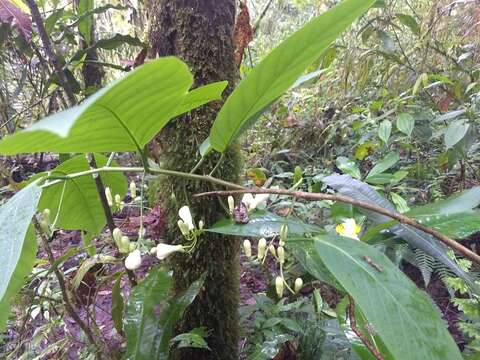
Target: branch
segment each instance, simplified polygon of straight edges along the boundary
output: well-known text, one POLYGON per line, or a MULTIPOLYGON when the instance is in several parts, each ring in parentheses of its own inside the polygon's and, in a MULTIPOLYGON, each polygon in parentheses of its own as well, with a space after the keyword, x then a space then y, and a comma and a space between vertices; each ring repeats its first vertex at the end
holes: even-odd
POLYGON ((455 250, 466 258, 480 265, 480 256, 458 242, 431 228, 420 224, 411 218, 402 214, 388 210, 368 202, 356 200, 350 197, 336 194, 314 193, 276 189, 250 189, 244 188, 243 190, 227 191, 213 191, 194 195, 195 197, 210 196, 225 196, 244 193, 261 194, 274 194, 306 199, 315 201, 324 200, 336 201, 349 204, 385 215, 401 223, 415 228, 433 236, 443 243, 455 250))
MULTIPOLYGON (((64 278, 62 274, 55 263, 55 259, 53 255, 52 251, 49 245, 49 240, 45 234, 41 229, 40 225, 35 215, 32 219, 32 222, 41 240, 48 257, 49 262, 52 269, 58 281, 65 307, 66 310, 70 316, 79 326, 85 334, 92 345, 97 349, 99 348, 96 342, 95 337, 90 328, 83 321, 75 310, 71 302, 69 297, 68 292, 64 278)), ((99 350, 96 355, 97 355, 97 359, 102 359, 99 350)))
POLYGON ((385 360, 379 351, 370 341, 358 328, 356 323, 355 312, 355 304, 353 299, 349 294, 349 303, 346 310, 347 316, 349 320, 352 331, 356 334, 371 353, 377 360, 385 360))

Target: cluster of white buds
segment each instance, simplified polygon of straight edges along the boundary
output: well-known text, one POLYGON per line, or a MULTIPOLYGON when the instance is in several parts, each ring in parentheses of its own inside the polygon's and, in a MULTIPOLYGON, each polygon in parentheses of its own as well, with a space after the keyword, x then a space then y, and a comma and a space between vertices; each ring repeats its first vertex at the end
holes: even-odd
MULTIPOLYGON (((179 214, 180 220, 178 220, 178 226, 182 234, 183 235, 187 238, 196 230, 196 226, 193 220, 193 218, 190 210, 188 206, 185 206, 181 207, 178 214, 179 214)), ((204 223, 201 219, 198 223, 198 230, 203 230, 204 224, 204 223)))
POLYGON ((109 187, 105 187, 105 197, 110 208, 115 206, 116 209, 122 210, 124 206, 124 202, 123 202, 121 197, 120 194, 115 194, 115 196, 112 196, 112 193, 110 188, 109 187))
POLYGON ((250 193, 246 193, 242 198, 242 202, 247 208, 249 212, 253 212, 256 208, 264 206, 269 196, 269 194, 258 194, 254 196, 250 193))
MULTIPOLYGON (((275 279, 275 286, 276 292, 279 298, 283 297, 284 288, 286 284, 286 282, 283 276, 277 276, 275 279)), ((287 285, 288 290, 293 293, 298 294, 303 287, 303 280, 300 278, 296 278, 294 282, 293 289, 293 290, 287 285)))
POLYGON ((119 228, 115 228, 113 231, 112 235, 116 245, 120 252, 126 254, 130 252, 135 248, 135 244, 130 242, 130 239, 125 235, 122 232, 119 228))

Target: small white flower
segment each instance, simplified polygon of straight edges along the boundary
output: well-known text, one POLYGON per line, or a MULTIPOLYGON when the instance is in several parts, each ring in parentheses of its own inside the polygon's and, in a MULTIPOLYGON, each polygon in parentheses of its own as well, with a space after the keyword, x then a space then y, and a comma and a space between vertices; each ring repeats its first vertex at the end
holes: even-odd
POLYGON ((303 285, 303 280, 301 278, 297 278, 294 283, 294 289, 295 293, 297 293, 302 289, 303 285))
POLYGON ((284 286, 284 280, 282 277, 278 276, 277 276, 275 280, 275 284, 276 290, 277 295, 281 298, 283 296, 284 286))
POLYGON ((259 194, 255 195, 253 204, 252 205, 252 210, 256 209, 257 208, 262 207, 262 208, 266 206, 266 201, 268 200, 269 196, 269 194, 259 194))
POLYGON ((361 231, 361 226, 357 224, 356 223, 355 219, 351 218, 347 218, 343 223, 336 226, 336 232, 343 236, 358 240, 359 240, 358 235, 361 231))
POLYGON ((133 270, 131 271, 138 269, 141 265, 142 262, 140 250, 134 250, 129 254, 125 260, 125 267, 129 270, 133 270))
POLYGON ((194 229, 195 227, 190 210, 188 206, 183 206, 179 211, 179 216, 188 227, 188 228, 190 231, 194 229))
POLYGON ((248 239, 245 239, 243 243, 243 247, 245 254, 247 257, 251 257, 252 256, 251 243, 248 239))
POLYGON ((163 260, 172 254, 176 252, 183 252, 184 247, 181 245, 170 245, 162 243, 161 243, 157 245, 156 250, 156 255, 159 260, 163 260))
POLYGON ((246 206, 248 210, 251 210, 251 207, 255 200, 254 199, 253 195, 251 193, 247 193, 245 194, 244 194, 241 201, 246 206))

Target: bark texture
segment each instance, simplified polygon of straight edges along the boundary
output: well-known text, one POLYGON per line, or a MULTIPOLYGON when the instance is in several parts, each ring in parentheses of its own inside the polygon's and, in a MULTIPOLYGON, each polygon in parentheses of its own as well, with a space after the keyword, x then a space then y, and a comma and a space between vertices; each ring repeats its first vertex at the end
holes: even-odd
MULTIPOLYGON (((177 332, 185 332, 204 325, 210 332, 207 341, 211 351, 199 350, 183 350, 176 353, 174 358, 199 360, 204 359, 226 360, 238 358, 237 350, 239 337, 238 318, 239 288, 239 243, 236 239, 205 233, 192 256, 179 255, 173 259, 174 273, 174 286, 177 293, 185 289, 202 274, 206 273, 205 286, 194 303, 187 311, 177 332)), ((150 36, 151 56, 176 55, 188 64, 195 78, 195 87, 222 80, 228 80, 231 88, 235 81, 237 72, 234 60, 233 32, 235 19, 235 0, 156 0, 151 2, 150 15, 150 36)), ((209 104, 171 122, 159 135, 156 141, 162 167, 182 171, 190 171, 199 160, 198 149, 202 141, 206 139, 221 103, 209 104)), ((211 184, 188 181, 178 178, 168 178, 161 180, 159 198, 168 215, 167 242, 182 242, 177 228, 178 210, 182 205, 188 204, 196 221, 203 220, 207 226, 225 216, 225 212, 217 199, 193 199, 192 194, 213 189, 211 184)), ((214 175, 230 181, 237 181, 241 161, 238 151, 235 147, 226 154, 221 166, 214 175)), ((211 157, 197 172, 209 173, 219 158, 211 157)))

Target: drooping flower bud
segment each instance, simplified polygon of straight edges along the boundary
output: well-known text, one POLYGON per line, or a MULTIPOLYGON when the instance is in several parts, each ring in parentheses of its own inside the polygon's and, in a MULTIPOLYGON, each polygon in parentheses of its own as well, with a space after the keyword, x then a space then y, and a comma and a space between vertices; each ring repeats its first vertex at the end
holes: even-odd
POLYGON ((189 231, 188 227, 182 220, 178 220, 178 226, 182 234, 182 235, 186 236, 189 235, 189 231))
POLYGON ((114 198, 116 207, 118 208, 122 208, 121 207, 122 200, 120 195, 118 194, 116 194, 114 198))
POLYGON ((198 224, 198 226, 199 230, 203 230, 204 224, 203 220, 200 220, 198 224))
POLYGON ((111 191, 109 187, 106 187, 105 190, 105 194, 108 205, 111 207, 113 206, 113 199, 111 191))
POLYGON ((44 220, 40 220, 39 223, 40 227, 44 234, 46 234, 48 236, 52 235, 51 234, 51 232, 50 225, 44 220))
POLYGON ((189 232, 195 228, 190 210, 188 206, 183 206, 179 211, 179 216, 188 227, 189 232))
POLYGON ((134 181, 131 181, 129 185, 130 195, 130 196, 132 199, 132 200, 136 198, 136 196, 137 190, 136 185, 134 181))
POLYGON ((277 249, 278 260, 280 264, 284 264, 285 260, 285 251, 283 247, 281 246, 280 245, 277 249))
POLYGON ((268 247, 268 251, 272 254, 272 256, 276 257, 276 250, 274 245, 272 244, 271 243, 268 247))
POLYGON ((129 270, 133 270, 131 271, 138 269, 141 265, 142 262, 140 250, 135 250, 130 253, 129 254, 125 260, 125 267, 129 270))
POLYGON ((121 230, 119 228, 115 228, 112 233, 112 236, 116 244, 119 249, 122 247, 121 243, 123 234, 121 230))
POLYGON ((275 280, 275 286, 277 295, 281 298, 283 296, 284 286, 284 280, 281 276, 277 276, 275 280))
POLYGON ((247 239, 246 238, 243 242, 243 248, 246 256, 249 258, 252 256, 251 242, 247 239))
POLYGON ((42 211, 42 217, 45 222, 49 225, 51 224, 51 213, 50 209, 47 208, 42 211))
POLYGON ((228 202, 229 211, 230 215, 232 215, 234 210, 235 205, 233 196, 228 196, 227 200, 228 202))
POLYGON ((122 236, 121 239, 121 247, 119 248, 120 252, 125 253, 131 252, 131 251, 135 249, 136 248, 131 249, 131 246, 132 244, 129 239, 128 236, 122 236))
POLYGON ((288 225, 283 223, 280 229, 280 245, 283 247, 287 239, 288 235, 288 225))
POLYGON ((302 289, 303 285, 303 280, 301 278, 297 278, 294 283, 294 289, 295 293, 297 293, 302 289))
POLYGON ((128 248, 129 252, 131 252, 135 250, 137 246, 136 242, 131 242, 128 244, 128 248))
POLYGON ((181 245, 170 245, 162 243, 161 243, 157 245, 156 249, 156 255, 159 260, 163 260, 172 254, 176 252, 183 252, 185 248, 181 245))
POLYGON ((257 252, 257 256, 259 260, 263 259, 265 256, 266 246, 267 244, 266 239, 262 238, 258 241, 257 252))

